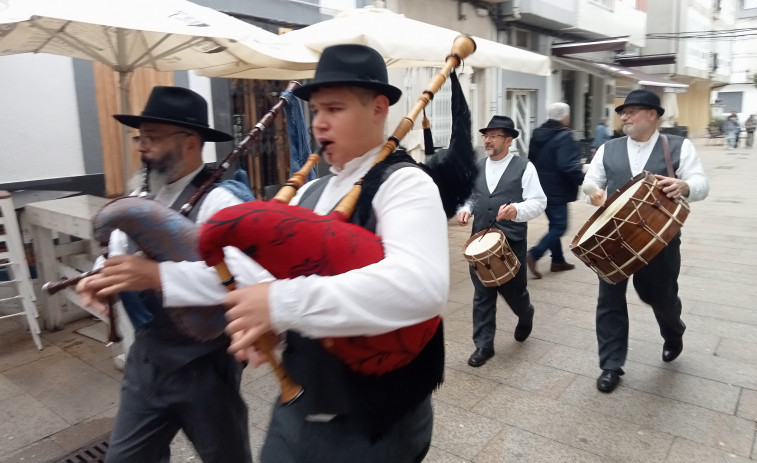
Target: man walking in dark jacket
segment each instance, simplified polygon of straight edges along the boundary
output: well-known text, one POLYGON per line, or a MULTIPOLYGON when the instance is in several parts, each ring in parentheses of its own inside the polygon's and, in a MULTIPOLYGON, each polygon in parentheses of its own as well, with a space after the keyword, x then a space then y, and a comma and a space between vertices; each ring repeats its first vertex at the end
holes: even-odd
POLYGON ((548 120, 534 131, 529 145, 529 159, 536 168, 541 186, 548 200, 545 212, 549 222, 548 232, 537 244, 528 251, 527 258, 528 267, 537 279, 542 277, 536 266, 537 261, 550 249, 552 258, 551 271, 556 272, 574 269, 576 266, 565 261, 560 241, 567 228, 568 220, 567 203, 577 200, 578 187, 583 181, 584 176, 579 162, 578 151, 569 128, 570 116, 570 108, 567 104, 559 102, 550 105, 548 109, 548 120))

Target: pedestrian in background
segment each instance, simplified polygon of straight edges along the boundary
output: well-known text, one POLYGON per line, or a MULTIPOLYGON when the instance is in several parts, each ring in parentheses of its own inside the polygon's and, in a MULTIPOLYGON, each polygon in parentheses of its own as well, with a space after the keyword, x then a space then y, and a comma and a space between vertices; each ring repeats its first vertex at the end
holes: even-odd
POLYGON ((751 114, 745 122, 744 126, 747 134, 746 141, 746 147, 751 148, 753 144, 753 140, 754 136, 755 128, 757 128, 757 119, 755 119, 754 114, 751 114))
POLYGON ((611 139, 611 131, 608 125, 608 117, 601 117, 595 129, 594 138, 591 143, 591 157, 587 160, 587 164, 591 162, 591 160, 599 147, 603 145, 607 140, 611 139))
POLYGON ((738 119, 738 117, 735 112, 732 112, 730 116, 726 119, 725 124, 724 130, 728 144, 728 149, 736 149, 738 142, 738 134, 740 130, 740 125, 738 119))
MULTIPOLYGON (((570 119, 570 106, 559 101, 550 105, 548 109, 548 120, 534 131, 529 146, 529 159, 536 169, 543 190, 547 198, 546 214, 549 222, 548 231, 537 244, 528 251, 527 262, 529 269, 537 279, 543 278, 536 265, 537 261, 549 250, 552 260, 550 271, 555 272, 575 269, 575 265, 566 262, 560 241, 567 229, 568 221, 568 211, 567 204, 577 199, 578 187, 583 182, 584 176, 579 160, 577 147, 569 127, 570 119)), ((606 127, 601 122, 596 131, 601 127, 606 127)))

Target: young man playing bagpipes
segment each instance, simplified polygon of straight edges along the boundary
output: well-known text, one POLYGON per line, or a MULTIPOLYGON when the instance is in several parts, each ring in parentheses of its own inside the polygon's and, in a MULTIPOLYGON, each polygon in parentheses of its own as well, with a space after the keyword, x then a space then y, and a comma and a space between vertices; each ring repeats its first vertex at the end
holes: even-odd
MULTIPOLYGON (((354 371, 326 348, 324 338, 353 338, 357 349, 364 338, 389 333, 431 320, 438 320, 447 299, 449 280, 447 221, 437 185, 409 157, 392 154, 373 167, 386 140, 384 130, 389 107, 399 99, 402 91, 388 84, 386 65, 376 50, 360 45, 337 45, 323 50, 313 81, 293 92, 309 103, 313 114, 312 130, 333 175, 304 184, 291 203, 327 216, 360 178, 364 189, 350 221, 377 234, 383 246, 383 259, 361 268, 333 276, 310 275, 272 281, 233 291, 226 296, 228 331, 232 337, 231 351, 240 359, 260 364, 259 354, 251 344, 269 330, 286 336, 283 366, 294 381, 303 386, 304 393, 290 405, 276 403, 260 459, 266 463, 417 462, 424 458, 430 446, 433 422, 430 393, 441 383, 444 363, 442 326, 438 321, 418 354, 386 371, 354 371)), ((322 245, 316 240, 310 246, 322 245)))
MULTIPOLYGON (((96 266, 103 266, 102 272, 79 281, 77 288, 84 304, 102 312, 108 311, 104 302, 111 296, 120 295, 135 330, 135 339, 127 356, 119 406, 106 457, 106 462, 170 462, 170 442, 181 428, 205 463, 251 462, 246 405, 240 394, 241 364, 228 354, 229 338, 220 330, 200 342, 179 331, 163 305, 185 306, 204 305, 197 300, 220 284, 215 271, 201 262, 159 262, 134 254, 138 245, 120 229, 110 235, 108 260, 100 259, 96 266)), ((199 94, 180 87, 155 87, 141 115, 114 115, 122 123, 140 130, 134 141, 149 174, 144 183, 152 185, 154 201, 145 200, 154 207, 176 210, 186 202, 211 174, 202 163, 202 146, 205 141, 229 141, 232 136, 209 127, 207 104, 199 94)), ((188 213, 189 219, 200 224, 220 209, 237 204, 252 197, 238 197, 226 188, 211 188, 188 213)), ((146 231, 160 227, 165 220, 158 218, 152 224, 143 214, 135 218, 146 231)), ((228 248, 229 261, 250 261, 238 249, 228 248)))

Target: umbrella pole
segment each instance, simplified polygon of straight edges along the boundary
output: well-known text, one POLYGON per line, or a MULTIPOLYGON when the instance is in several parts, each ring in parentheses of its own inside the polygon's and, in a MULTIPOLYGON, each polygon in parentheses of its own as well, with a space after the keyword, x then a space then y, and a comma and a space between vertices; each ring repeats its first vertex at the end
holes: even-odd
MULTIPOLYGON (((122 157, 123 163, 122 167, 123 171, 122 175, 123 179, 123 195, 130 193, 127 191, 128 185, 128 181, 131 175, 131 144, 129 138, 129 128, 125 125, 121 123, 122 135, 122 157)), ((129 81, 131 72, 119 71, 119 84, 120 90, 121 114, 131 114, 130 103, 129 81)))

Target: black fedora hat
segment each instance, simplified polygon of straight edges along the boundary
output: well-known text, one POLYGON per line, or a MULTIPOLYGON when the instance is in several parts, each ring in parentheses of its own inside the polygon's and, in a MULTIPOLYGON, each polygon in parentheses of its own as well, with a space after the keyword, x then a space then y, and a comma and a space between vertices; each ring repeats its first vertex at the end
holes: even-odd
POLYGON ((659 118, 663 115, 665 111, 660 105, 660 98, 654 93, 648 90, 642 89, 630 91, 623 104, 615 108, 615 113, 620 113, 626 106, 635 105, 644 106, 657 111, 659 118))
POLYGON ((319 60, 313 80, 293 91, 296 96, 308 102, 312 92, 325 85, 344 86, 354 86, 372 89, 387 97, 391 105, 397 102, 402 93, 400 89, 389 84, 385 62, 379 53, 372 48, 357 44, 343 44, 328 47, 324 49, 319 60))
POLYGON ((181 87, 155 86, 152 91, 140 116, 120 114, 112 116, 118 121, 130 127, 137 128, 144 122, 163 123, 188 128, 200 134, 203 140, 217 142, 232 140, 232 136, 224 132, 210 128, 208 122, 208 112, 207 103, 202 96, 191 90, 181 87))
POLYGON ((513 138, 517 138, 519 135, 519 131, 515 129, 514 123, 510 117, 504 116, 494 115, 486 127, 478 130, 480 133, 485 134, 488 130, 495 129, 502 129, 506 132, 511 134, 513 138))

